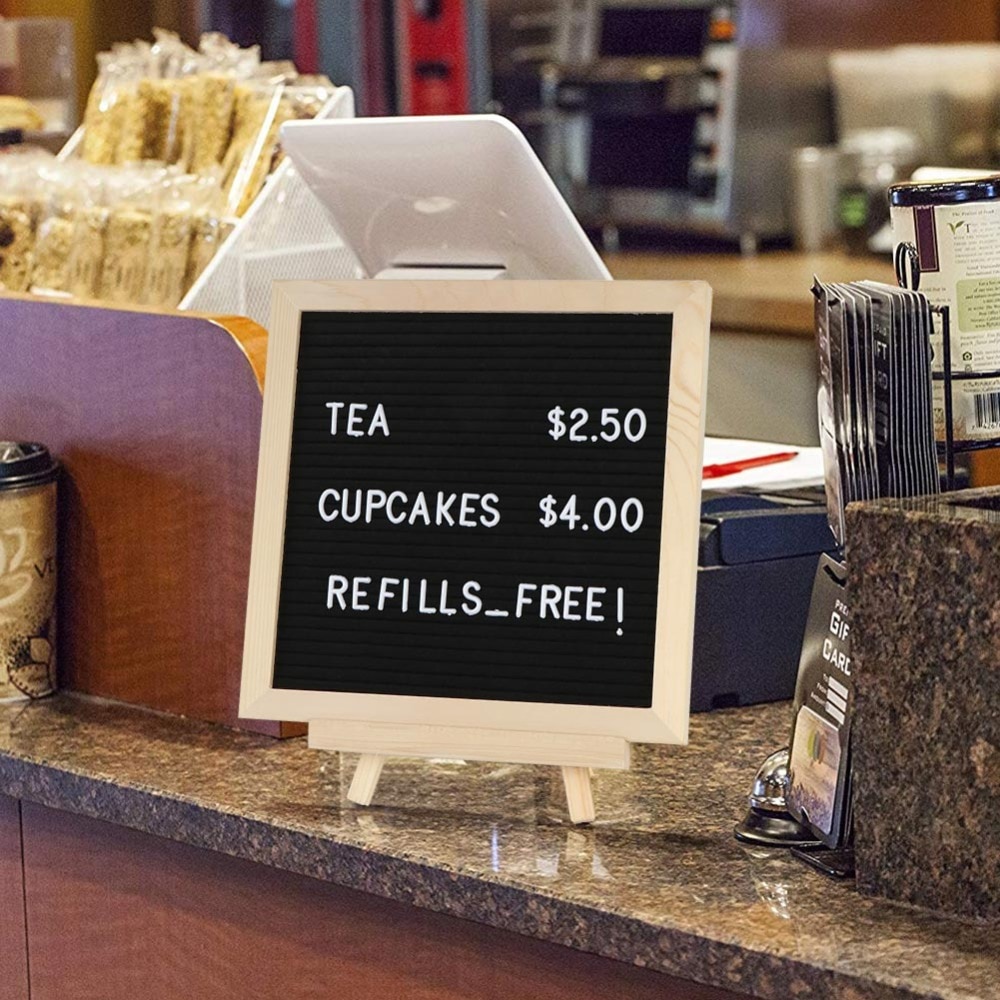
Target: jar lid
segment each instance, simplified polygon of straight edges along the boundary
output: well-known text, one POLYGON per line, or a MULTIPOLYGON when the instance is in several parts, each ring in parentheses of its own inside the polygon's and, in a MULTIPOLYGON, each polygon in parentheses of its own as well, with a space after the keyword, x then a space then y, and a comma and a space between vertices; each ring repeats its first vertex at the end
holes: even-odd
POLYGON ((1000 198, 1000 175, 991 177, 975 179, 895 184, 889 190, 890 204, 895 207, 931 206, 956 204, 1000 198))
POLYGON ((58 464, 45 446, 37 443, 25 443, 0 441, 0 491, 39 485, 55 480, 58 474, 58 464))

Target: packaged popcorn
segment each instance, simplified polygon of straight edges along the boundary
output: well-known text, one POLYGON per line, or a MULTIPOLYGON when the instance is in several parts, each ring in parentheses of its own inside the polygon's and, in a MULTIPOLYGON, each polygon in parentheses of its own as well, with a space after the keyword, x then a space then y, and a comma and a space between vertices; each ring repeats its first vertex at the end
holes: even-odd
POLYGON ((250 87, 238 114, 242 113, 244 121, 238 121, 230 151, 232 156, 227 158, 230 168, 227 190, 227 206, 230 214, 240 217, 247 211, 282 158, 279 137, 280 127, 288 121, 314 118, 333 94, 333 89, 324 85, 302 86, 279 85, 273 88, 259 85, 256 89, 250 87))
POLYGON ((90 91, 84 114, 82 154, 84 160, 89 163, 114 163, 115 149, 119 132, 122 106, 119 101, 120 70, 111 52, 98 53, 98 77, 90 91))
POLYGON ((108 213, 104 239, 104 257, 99 294, 101 300, 122 304, 143 302, 146 288, 154 214, 161 186, 168 174, 159 168, 140 168, 118 172, 104 187, 105 201, 108 213))
POLYGON ((23 292, 28 290, 30 284, 32 256, 34 240, 30 204, 16 197, 0 197, 0 287, 12 292, 23 292))
POLYGON ((107 210, 102 204, 85 203, 75 210, 72 216, 73 225, 69 258, 67 264, 67 291, 79 298, 97 298, 100 293, 104 258, 105 238, 108 216, 107 210))
POLYGON ((73 235, 75 206, 78 201, 77 186, 79 182, 78 167, 57 163, 40 172, 43 194, 36 228, 34 253, 31 280, 31 291, 40 293, 67 292, 69 284, 69 261, 73 235))
POLYGON ((195 213, 218 187, 208 189, 191 176, 178 179, 170 179, 162 185, 154 212, 150 242, 146 288, 142 301, 151 306, 175 307, 184 294, 195 223, 195 213))
POLYGON ((301 78, 291 62, 261 64, 258 47, 241 48, 219 34, 203 34, 197 51, 184 44, 176 34, 156 29, 153 42, 120 43, 98 57, 99 74, 87 101, 80 145, 66 150, 58 160, 33 161, 26 154, 10 154, 0 164, 0 288, 169 307, 176 305, 204 271, 280 160, 279 130, 284 121, 315 116, 334 89, 326 77, 301 78))
POLYGON ((31 155, 21 155, 10 158, 5 157, 0 172, 0 287, 8 291, 23 292, 29 289, 34 246, 34 222, 39 210, 37 188, 34 181, 38 159, 31 155))
POLYGON ((237 220, 206 210, 194 216, 192 228, 192 239, 185 281, 184 294, 188 292, 210 263, 219 249, 234 229, 237 220))

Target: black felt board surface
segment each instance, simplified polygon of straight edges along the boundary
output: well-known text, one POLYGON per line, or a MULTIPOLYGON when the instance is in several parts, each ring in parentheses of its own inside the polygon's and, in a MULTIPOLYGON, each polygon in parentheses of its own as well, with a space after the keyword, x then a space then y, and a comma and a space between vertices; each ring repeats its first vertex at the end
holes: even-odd
MULTIPOLYGON (((304 313, 302 317, 273 683, 275 688, 648 708, 651 702, 672 320, 670 315, 570 314, 403 314, 304 313), (598 530, 593 509, 602 497, 640 500, 644 514, 638 530, 598 530), (601 424, 602 409, 644 410, 647 426, 640 442, 591 440, 614 426, 601 424), (540 501, 552 494, 558 514, 572 493, 578 496, 576 527, 541 525, 540 501), (568 431, 574 408, 586 408, 590 418, 575 430, 585 441, 553 440, 549 412, 559 405, 568 431), (540 618, 541 596, 567 595, 541 586, 595 588, 588 621, 585 591, 569 591, 571 604, 546 605, 546 618, 540 618), (393 500, 352 522, 358 491, 380 491, 393 500), (371 436, 349 436, 346 429, 369 431, 377 403, 383 404, 389 437, 379 423, 371 436), (496 494, 496 501, 468 500, 465 518, 473 527, 459 525, 462 494, 496 494), (350 403, 368 403, 353 425, 345 423, 350 403), (331 402, 339 402, 337 434, 331 434, 331 402), (444 524, 438 525, 438 492, 445 494, 444 524), (422 492, 428 501, 427 520, 416 497, 422 492)), ((598 513, 606 525, 612 509, 605 504, 598 513)), ((635 437, 641 422, 633 416, 630 427, 635 437)))

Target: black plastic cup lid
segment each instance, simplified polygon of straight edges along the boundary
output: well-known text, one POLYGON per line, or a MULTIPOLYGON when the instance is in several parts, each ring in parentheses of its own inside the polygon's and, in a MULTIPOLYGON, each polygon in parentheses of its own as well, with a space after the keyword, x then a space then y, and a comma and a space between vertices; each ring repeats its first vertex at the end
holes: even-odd
POLYGON ((973 201, 990 200, 1000 198, 1000 175, 984 178, 949 181, 919 182, 899 183, 889 188, 889 203, 895 207, 913 207, 958 204, 973 201))
POLYGON ((0 441, 0 491, 44 484, 55 479, 58 474, 58 464, 45 446, 37 443, 25 443, 0 441))

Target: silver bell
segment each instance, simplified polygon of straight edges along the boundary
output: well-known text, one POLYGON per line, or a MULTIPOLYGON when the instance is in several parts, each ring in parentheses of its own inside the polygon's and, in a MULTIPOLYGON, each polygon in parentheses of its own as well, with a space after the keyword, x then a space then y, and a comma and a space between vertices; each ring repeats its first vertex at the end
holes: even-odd
POLYGON ((783 748, 769 755, 761 765, 755 777, 749 799, 750 807, 759 811, 774 813, 787 813, 786 793, 789 783, 789 765, 790 753, 788 748, 783 748))
POLYGON ((795 847, 816 846, 820 843, 808 829, 800 824, 788 813, 786 795, 789 784, 789 749, 785 747, 769 755, 757 771, 749 798, 750 809, 744 820, 735 827, 734 832, 737 840, 758 845, 795 847))

